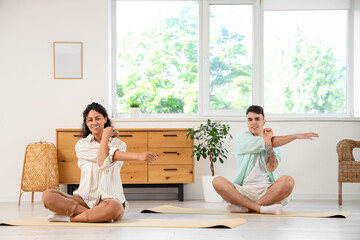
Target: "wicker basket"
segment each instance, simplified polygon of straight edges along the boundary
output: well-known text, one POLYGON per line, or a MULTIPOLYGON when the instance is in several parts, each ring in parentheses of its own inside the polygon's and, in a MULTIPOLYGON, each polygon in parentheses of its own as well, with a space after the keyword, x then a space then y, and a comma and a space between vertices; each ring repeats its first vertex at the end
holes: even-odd
POLYGON ((32 204, 34 199, 34 192, 42 192, 47 189, 51 188, 56 190, 59 186, 59 179, 56 147, 52 143, 44 142, 38 142, 29 144, 28 144, 26 149, 23 166, 20 191, 19 201, 18 205, 20 206, 21 196, 23 192, 32 192, 32 204))

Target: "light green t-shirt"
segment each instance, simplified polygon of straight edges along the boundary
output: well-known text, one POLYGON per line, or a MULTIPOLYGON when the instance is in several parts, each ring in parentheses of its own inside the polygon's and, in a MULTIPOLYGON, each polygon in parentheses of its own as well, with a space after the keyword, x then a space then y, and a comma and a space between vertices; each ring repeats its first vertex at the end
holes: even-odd
MULTIPOLYGON (((265 160, 265 142, 263 138, 259 136, 255 136, 249 131, 244 131, 237 135, 236 140, 235 147, 236 159, 238 166, 238 171, 234 180, 233 181, 234 184, 243 185, 244 180, 251 172, 255 165, 257 156, 260 154, 261 160, 266 167, 265 160)), ((267 171, 267 168, 266 171, 272 183, 276 181, 278 177, 276 170, 272 172, 267 171)), ((279 164, 281 160, 282 151, 281 153, 281 148, 273 148, 277 160, 279 164)))

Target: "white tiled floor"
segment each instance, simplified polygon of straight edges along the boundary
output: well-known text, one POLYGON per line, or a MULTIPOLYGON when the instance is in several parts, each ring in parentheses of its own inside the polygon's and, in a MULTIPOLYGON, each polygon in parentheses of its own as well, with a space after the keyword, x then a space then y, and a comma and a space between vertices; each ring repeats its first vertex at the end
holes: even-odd
MULTIPOLYGON (((338 208, 337 201, 293 201, 283 209, 289 211, 332 211, 343 210, 352 212, 351 216, 345 219, 341 218, 306 218, 284 217, 252 216, 241 216, 249 222, 234 229, 200 229, 178 228, 132 228, 88 227, 16 227, 0 226, 0 240, 25 239, 44 239, 48 240, 85 239, 89 240, 96 239, 126 239, 130 240, 145 239, 167 240, 172 239, 184 240, 189 239, 203 240, 218 239, 274 239, 278 240, 285 239, 339 239, 343 240, 350 239, 360 239, 360 201, 344 201, 343 206, 338 208)), ((209 208, 224 208, 223 203, 208 203, 199 200, 179 202, 174 200, 138 201, 131 200, 130 203, 130 210, 126 213, 125 218, 150 218, 173 219, 189 219, 202 218, 213 219, 238 217, 240 216, 206 215, 184 214, 141 214, 140 211, 147 208, 165 204, 169 204, 186 207, 209 208)), ((15 201, 9 203, 0 203, 0 221, 4 222, 17 219, 40 215, 45 216, 49 213, 43 206, 41 202, 37 202, 32 206, 30 202, 22 202, 20 209, 15 201)))

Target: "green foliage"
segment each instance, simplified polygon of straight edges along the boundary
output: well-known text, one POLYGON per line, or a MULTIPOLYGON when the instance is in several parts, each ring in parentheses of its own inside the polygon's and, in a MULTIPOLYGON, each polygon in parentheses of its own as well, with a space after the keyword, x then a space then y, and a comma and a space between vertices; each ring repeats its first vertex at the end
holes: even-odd
MULTIPOLYGON (((141 102, 142 113, 196 113, 198 109, 198 9, 191 2, 179 11, 178 15, 156 24, 151 28, 134 39, 132 31, 118 40, 119 55, 117 61, 119 75, 117 81, 117 94, 120 108, 119 112, 127 112, 131 101, 141 102)), ((346 108, 346 69, 335 57, 332 49, 325 46, 320 42, 308 42, 299 31, 293 40, 284 42, 279 40, 269 43, 270 48, 265 51, 264 88, 265 107, 269 112, 280 113, 344 113, 346 108)), ((228 29, 224 26, 218 25, 215 34, 211 35, 210 54, 210 109, 243 109, 252 104, 252 71, 251 56, 249 56, 243 43, 244 36, 228 29)))
POLYGON ((208 119, 206 124, 201 124, 198 128, 192 129, 193 128, 188 129, 187 137, 189 137, 193 140, 197 140, 197 144, 193 146, 194 148, 192 156, 196 156, 196 160, 199 161, 201 157, 205 159, 209 157, 210 164, 210 168, 213 176, 215 175, 214 171, 214 167, 213 163, 218 160, 222 163, 224 163, 224 159, 227 159, 226 153, 228 152, 224 145, 224 141, 228 135, 232 138, 232 136, 229 131, 231 126, 217 122, 214 122, 208 119))
MULTIPOLYGON (((133 38, 131 33, 119 40, 118 48, 120 53, 118 61, 120 75, 118 79, 118 97, 121 111, 126 112, 130 98, 142 102, 142 113, 196 113, 198 109, 198 9, 190 4, 179 11, 178 15, 160 22, 148 31, 141 34, 141 39, 133 38)), ((231 31, 224 26, 219 25, 220 29, 212 41, 216 44, 211 46, 211 51, 217 54, 211 56, 211 82, 210 103, 212 108, 230 108, 234 109, 243 108, 251 104, 251 89, 252 83, 251 74, 252 70, 250 64, 244 65, 240 64, 242 56, 247 54, 242 43, 244 36, 231 31)))
POLYGON ((140 105, 140 103, 135 101, 131 101, 129 105, 130 105, 131 108, 138 108, 140 105))
POLYGON ((184 106, 185 104, 183 100, 175 97, 173 96, 169 96, 166 98, 162 98, 159 103, 157 107, 155 109, 159 111, 157 112, 168 113, 183 113, 184 111, 184 106))
POLYGON ((278 40, 272 44, 274 51, 270 51, 266 56, 265 65, 267 66, 265 70, 265 107, 268 111, 278 113, 341 113, 345 112, 346 106, 346 69, 335 57, 332 49, 323 44, 319 41, 315 42, 310 42, 306 40, 299 31, 292 41, 283 42, 278 40))
POLYGON ((218 28, 217 33, 211 41, 210 52, 211 53, 210 60, 210 109, 241 109, 245 108, 251 104, 252 68, 249 57, 248 58, 246 48, 242 43, 244 39, 244 36, 228 30, 225 26, 221 25, 218 28))
POLYGON ((196 7, 191 3, 175 16, 164 21, 159 22, 146 32, 142 33, 139 38, 132 38, 130 31, 127 37, 120 40, 119 50, 120 54, 118 60, 121 74, 117 80, 118 85, 122 85, 125 94, 122 98, 118 95, 121 111, 125 113, 130 96, 142 103, 142 113, 196 113, 198 106, 198 67, 197 63, 198 59, 198 28, 196 7))

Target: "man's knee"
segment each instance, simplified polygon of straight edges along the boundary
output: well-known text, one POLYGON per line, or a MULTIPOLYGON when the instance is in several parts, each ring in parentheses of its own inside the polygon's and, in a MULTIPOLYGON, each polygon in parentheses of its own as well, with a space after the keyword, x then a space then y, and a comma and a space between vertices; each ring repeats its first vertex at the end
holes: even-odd
POLYGON ((218 176, 214 178, 212 182, 214 189, 218 191, 219 190, 223 189, 226 184, 228 181, 227 179, 221 176, 218 176))
POLYGON ((290 194, 291 193, 293 189, 295 184, 294 179, 290 176, 282 176, 282 182, 281 180, 283 187, 283 189, 290 194))

